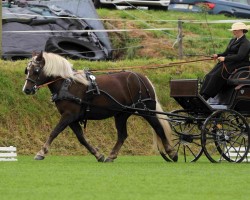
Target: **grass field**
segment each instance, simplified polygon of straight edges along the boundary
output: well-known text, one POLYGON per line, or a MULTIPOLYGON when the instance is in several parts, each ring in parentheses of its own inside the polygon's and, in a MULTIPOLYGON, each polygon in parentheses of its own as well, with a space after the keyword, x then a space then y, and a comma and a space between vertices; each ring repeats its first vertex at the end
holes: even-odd
POLYGON ((237 164, 228 163, 218 164, 212 164, 203 156, 200 161, 193 163, 167 163, 159 156, 121 156, 113 163, 99 163, 91 156, 49 156, 43 161, 36 161, 30 156, 18 156, 18 162, 0 162, 0 200, 21 200, 58 199, 62 200, 66 199, 111 200, 143 200, 152 199, 156 200, 167 199, 200 199, 205 200, 238 199, 249 199, 250 193, 249 185, 250 171, 249 164, 245 163, 237 164))

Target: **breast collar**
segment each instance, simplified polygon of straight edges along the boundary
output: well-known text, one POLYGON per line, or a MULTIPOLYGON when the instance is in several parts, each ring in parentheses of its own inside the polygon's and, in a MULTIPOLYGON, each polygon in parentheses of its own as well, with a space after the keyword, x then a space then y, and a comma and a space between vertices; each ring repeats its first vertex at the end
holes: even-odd
POLYGON ((57 93, 53 93, 52 96, 52 101, 55 102, 61 100, 67 100, 72 101, 78 104, 82 104, 90 102, 96 95, 100 95, 100 91, 98 86, 96 82, 96 77, 89 72, 90 71, 85 71, 86 77, 87 79, 90 83, 87 88, 86 92, 86 95, 84 95, 84 99, 82 99, 73 95, 69 90, 69 88, 71 85, 73 81, 71 78, 68 78, 64 80, 60 89, 57 93))

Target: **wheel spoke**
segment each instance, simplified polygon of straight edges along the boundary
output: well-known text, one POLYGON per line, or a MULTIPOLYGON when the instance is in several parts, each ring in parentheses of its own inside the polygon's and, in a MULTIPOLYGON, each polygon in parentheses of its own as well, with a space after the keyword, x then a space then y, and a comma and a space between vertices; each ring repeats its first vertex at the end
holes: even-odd
POLYGON ((198 121, 194 120, 194 116, 191 116, 188 112, 181 110, 177 111, 174 111, 173 113, 181 116, 179 117, 175 116, 172 118, 173 122, 172 125, 172 129, 174 132, 174 136, 173 141, 175 145, 174 144, 174 148, 178 153, 178 157, 183 157, 183 161, 186 162, 192 162, 196 161, 200 157, 203 152, 202 146, 201 143, 201 133, 198 125, 198 121))

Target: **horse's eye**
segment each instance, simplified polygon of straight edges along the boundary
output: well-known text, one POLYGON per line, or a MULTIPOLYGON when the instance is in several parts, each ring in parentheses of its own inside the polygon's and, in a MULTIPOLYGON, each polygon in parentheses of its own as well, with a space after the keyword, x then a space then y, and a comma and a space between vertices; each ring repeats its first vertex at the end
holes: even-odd
POLYGON ((34 71, 33 73, 37 75, 38 75, 40 71, 40 67, 36 67, 35 66, 34 71))

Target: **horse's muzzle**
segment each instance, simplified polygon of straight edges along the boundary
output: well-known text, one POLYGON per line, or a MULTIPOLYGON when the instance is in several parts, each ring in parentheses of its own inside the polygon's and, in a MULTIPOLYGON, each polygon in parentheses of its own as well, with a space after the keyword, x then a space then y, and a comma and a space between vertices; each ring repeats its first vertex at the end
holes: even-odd
POLYGON ((34 87, 30 89, 28 88, 26 88, 23 90, 25 94, 30 95, 32 95, 36 93, 37 89, 37 88, 35 85, 34 87))

